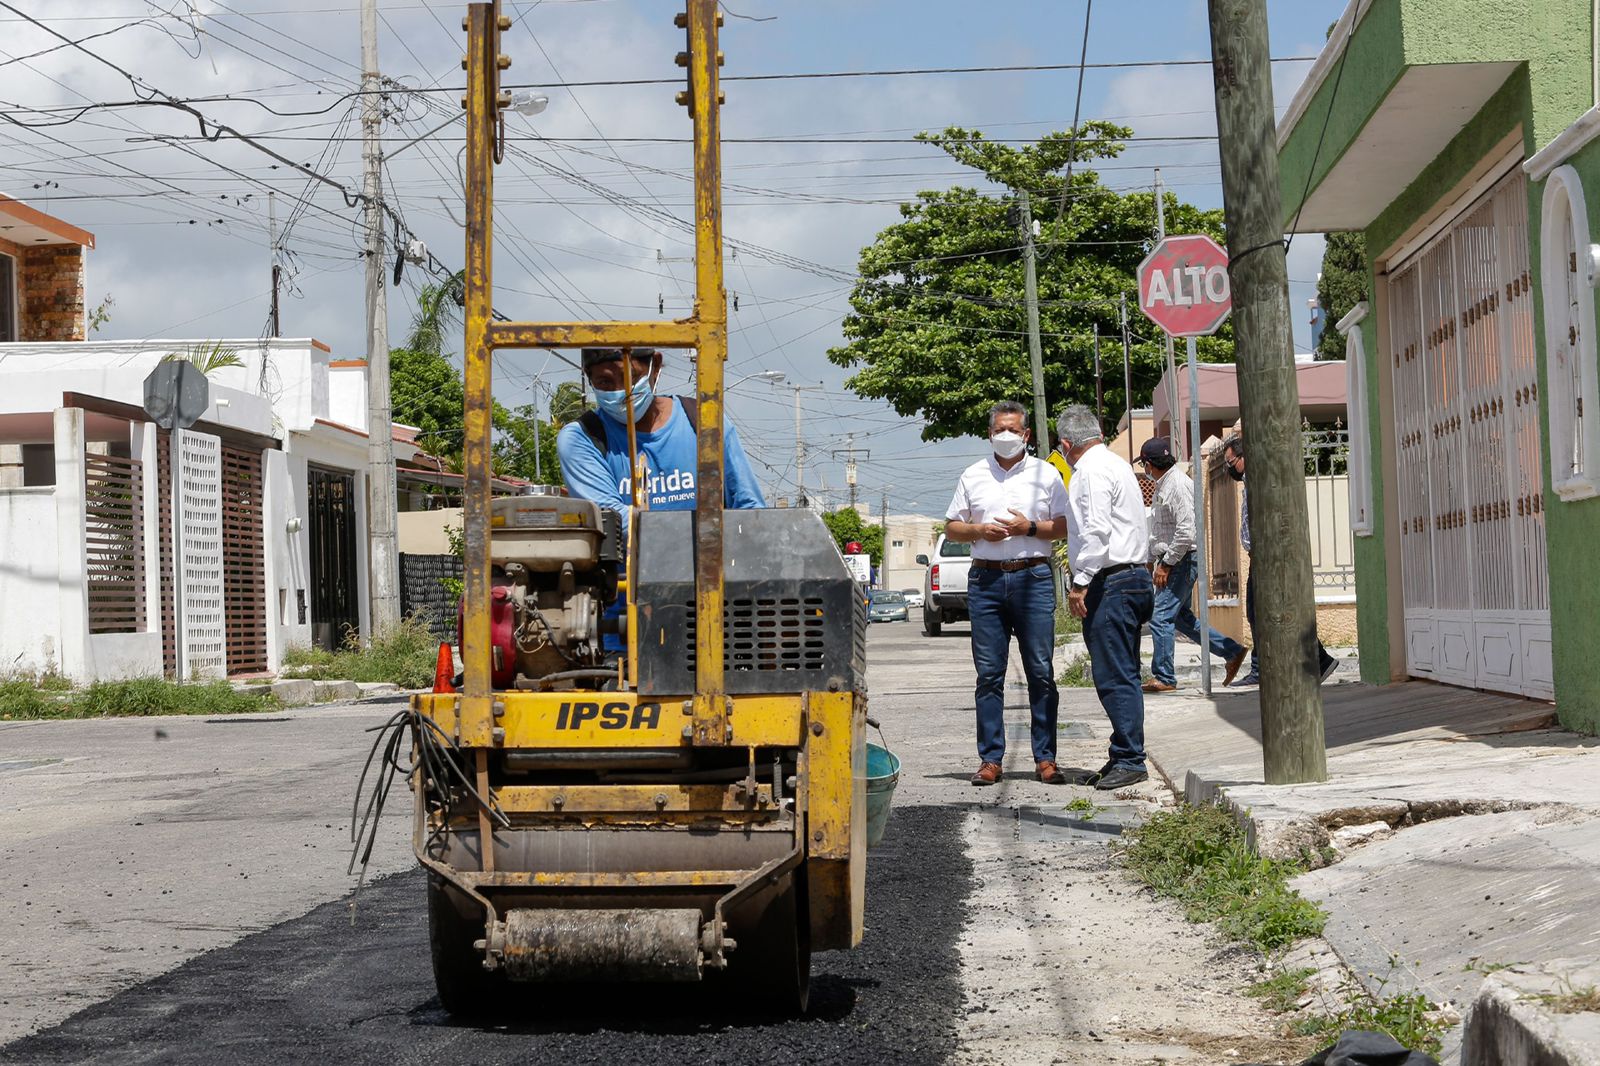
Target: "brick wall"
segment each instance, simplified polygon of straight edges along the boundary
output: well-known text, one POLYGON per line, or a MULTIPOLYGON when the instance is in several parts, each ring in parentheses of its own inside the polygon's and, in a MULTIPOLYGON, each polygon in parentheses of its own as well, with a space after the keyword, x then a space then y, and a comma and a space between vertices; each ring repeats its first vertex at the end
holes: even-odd
POLYGON ((50 245, 24 249, 19 263, 18 294, 18 339, 22 341, 84 341, 84 266, 83 249, 76 245, 50 245))

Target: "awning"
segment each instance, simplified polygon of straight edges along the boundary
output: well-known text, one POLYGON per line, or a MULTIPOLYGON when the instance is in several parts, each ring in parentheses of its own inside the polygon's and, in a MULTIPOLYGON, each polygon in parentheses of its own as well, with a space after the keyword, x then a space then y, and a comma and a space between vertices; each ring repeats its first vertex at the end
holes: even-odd
MULTIPOLYGON (((1301 417, 1314 423, 1326 423, 1346 416, 1347 398, 1346 364, 1343 360, 1312 362, 1295 363, 1301 417)), ((1240 417, 1237 376, 1235 364, 1201 364, 1197 366, 1202 426, 1230 425, 1240 417)), ((1169 407, 1170 386, 1168 376, 1164 374, 1153 395, 1154 436, 1170 436, 1169 407)), ((1186 433, 1189 405, 1189 379, 1187 366, 1180 361, 1177 368, 1179 407, 1179 421, 1186 433)))

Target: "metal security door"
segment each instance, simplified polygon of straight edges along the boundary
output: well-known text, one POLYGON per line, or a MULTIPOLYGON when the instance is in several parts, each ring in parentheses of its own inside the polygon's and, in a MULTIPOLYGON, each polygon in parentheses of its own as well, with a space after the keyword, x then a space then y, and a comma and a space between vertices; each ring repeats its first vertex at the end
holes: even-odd
POLYGON ((1531 285, 1528 261, 1526 183, 1516 170, 1390 275, 1390 345, 1394 376, 1405 632, 1409 673, 1452 683, 1545 697, 1552 696, 1549 610, 1531 285))
POLYGON ((222 449, 222 540, 227 672, 232 675, 266 672, 268 665, 262 465, 260 452, 224 445, 222 449))
POLYGON ((308 472, 312 642, 326 649, 335 650, 343 645, 348 634, 358 631, 356 532, 354 479, 352 473, 311 466, 308 472))

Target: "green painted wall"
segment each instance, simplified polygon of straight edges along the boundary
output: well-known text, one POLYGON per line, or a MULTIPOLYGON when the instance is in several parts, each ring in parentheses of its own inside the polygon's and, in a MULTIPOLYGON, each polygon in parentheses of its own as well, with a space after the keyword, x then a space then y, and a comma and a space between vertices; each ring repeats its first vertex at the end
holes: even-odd
MULTIPOLYGON (((1558 712, 1564 726, 1587 733, 1600 733, 1600 656, 1596 650, 1600 635, 1600 578, 1593 563, 1600 543, 1600 498, 1563 502, 1551 490, 1550 466, 1546 461, 1544 482, 1547 545, 1550 562, 1552 639, 1558 712)), ((1589 215, 1590 241, 1600 240, 1600 143, 1592 142, 1566 161, 1580 174, 1589 215)), ((1531 257, 1536 272, 1540 265, 1540 213, 1544 185, 1530 187, 1531 257)), ((1536 304, 1536 335, 1540 344, 1539 385, 1541 396, 1548 396, 1542 297, 1536 304)), ((1542 444, 1548 458, 1550 445, 1548 416, 1541 422, 1542 444)))
MULTIPOLYGON (((1359 662, 1361 679, 1368 684, 1388 684, 1394 667, 1390 654, 1388 614, 1389 592, 1385 544, 1384 457, 1382 453, 1382 409, 1380 405, 1379 376, 1383 369, 1378 344, 1378 311, 1375 305, 1369 305, 1369 313, 1360 325, 1365 355, 1365 378, 1369 436, 1367 450, 1372 490, 1372 536, 1354 537, 1354 556, 1357 594, 1356 607, 1360 651, 1359 662)), ((1369 281, 1369 292, 1376 292, 1369 281)))
MULTIPOLYGON (((1591 4, 1585 0, 1516 0, 1496 5, 1473 5, 1471 18, 1462 18, 1462 0, 1376 0, 1355 35, 1321 153, 1315 151, 1332 93, 1330 73, 1281 152, 1285 211, 1294 214, 1315 152, 1317 181, 1340 159, 1409 64, 1514 61, 1519 68, 1430 165, 1366 228, 1367 248, 1382 251, 1404 233, 1520 123, 1527 155, 1544 146, 1593 104, 1590 62, 1591 4)), ((1600 733, 1600 581, 1589 561, 1600 543, 1600 498, 1565 504, 1550 491, 1549 417, 1541 419, 1555 684, 1559 716, 1568 728, 1600 733)), ((1357 605, 1364 682, 1385 683, 1391 672, 1388 616, 1391 560, 1382 534, 1356 539, 1357 605)), ((1382 430, 1378 375, 1383 372, 1375 314, 1362 325, 1366 346, 1376 529, 1384 529, 1382 430)), ((1591 239, 1600 239, 1600 144, 1587 145, 1569 161, 1580 174, 1590 206, 1591 239)), ((1540 207, 1544 186, 1529 183, 1530 257, 1536 284, 1540 283, 1540 207)), ((1537 350, 1540 395, 1549 396, 1541 302, 1535 300, 1537 350)))

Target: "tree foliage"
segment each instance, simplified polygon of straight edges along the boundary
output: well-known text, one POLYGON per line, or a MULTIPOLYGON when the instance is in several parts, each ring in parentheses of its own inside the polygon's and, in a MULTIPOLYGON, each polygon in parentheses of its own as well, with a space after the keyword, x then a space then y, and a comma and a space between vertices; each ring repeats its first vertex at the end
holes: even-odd
POLYGON ((860 543, 863 552, 869 555, 874 566, 882 565, 884 542, 884 530, 882 525, 866 523, 855 509, 846 507, 833 512, 824 513, 821 517, 842 553, 849 542, 860 543))
MULTIPOLYGON (((391 350, 391 402, 394 421, 419 427, 418 446, 460 468, 464 422, 464 384, 447 346, 447 338, 455 336, 460 324, 460 299, 465 275, 459 272, 443 282, 422 286, 404 346, 391 350)), ((559 483, 562 478, 555 450, 556 426, 540 420, 535 405, 525 404, 510 411, 495 401, 490 418, 496 435, 492 445, 492 462, 495 473, 559 483)), ((557 388, 558 397, 566 385, 557 388)))
POLYGON ((1370 272, 1366 255, 1364 234, 1357 232, 1328 233, 1317 291, 1319 302, 1325 313, 1327 325, 1315 354, 1317 359, 1343 359, 1345 354, 1344 336, 1334 327, 1356 304, 1367 298, 1370 272))
MULTIPOLYGON (((1123 385, 1119 297, 1127 296, 1133 407, 1145 407, 1165 365, 1163 336, 1137 309, 1135 271, 1153 243, 1156 226, 1153 192, 1113 192, 1087 164, 1119 155, 1128 128, 1097 120, 1083 125, 1075 145, 1070 132, 1054 132, 1023 148, 987 142, 980 132, 956 127, 919 136, 1003 191, 998 195, 967 186, 919 193, 915 202, 901 206, 901 221, 885 229, 860 253, 857 281, 842 328, 847 342, 827 353, 836 365, 858 368, 846 384, 860 396, 885 399, 902 416, 921 416, 927 441, 986 432, 986 411, 999 399, 1030 400, 1032 393, 1021 233, 1015 221, 1016 190, 1028 190, 1038 230, 1036 266, 1045 391, 1052 413, 1067 403, 1096 404, 1095 333, 1099 334, 1106 424, 1113 426, 1127 405, 1123 385), (1070 158, 1074 165, 1069 189, 1064 171, 1070 158)), ((1169 194, 1165 198, 1167 232, 1222 235, 1222 211, 1201 211, 1169 194)), ((1218 336, 1199 340, 1202 361, 1232 359, 1231 329, 1226 325, 1218 336)))

